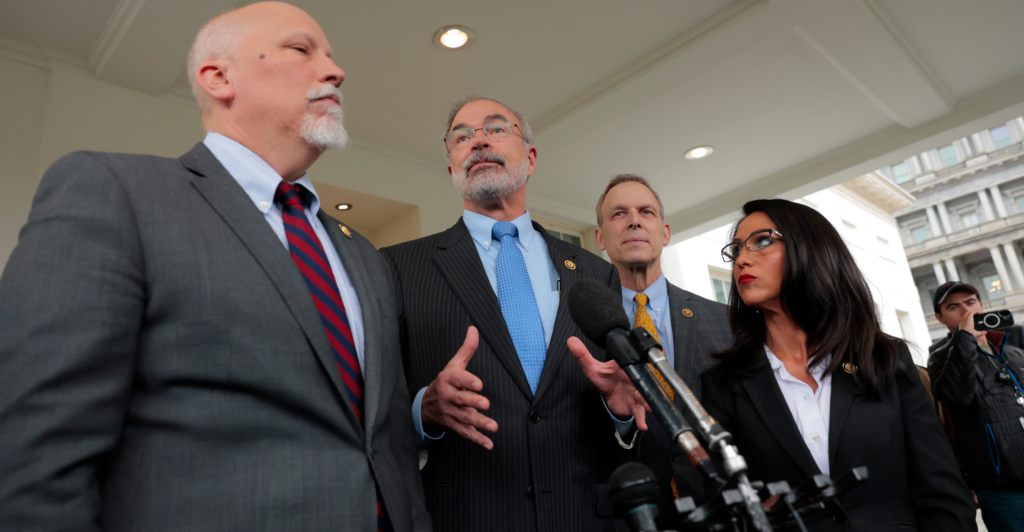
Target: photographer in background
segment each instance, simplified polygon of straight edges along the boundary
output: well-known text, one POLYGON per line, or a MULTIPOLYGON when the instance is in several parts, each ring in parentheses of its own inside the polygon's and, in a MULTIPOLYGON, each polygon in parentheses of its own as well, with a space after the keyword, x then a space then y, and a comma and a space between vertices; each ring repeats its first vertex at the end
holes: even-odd
POLYGON ((1013 327, 1007 330, 976 330, 975 317, 983 312, 979 292, 974 287, 960 282, 949 282, 940 286, 934 296, 935 317, 951 331, 946 339, 932 346, 928 367, 935 397, 951 411, 955 429, 955 445, 967 484, 975 493, 986 525, 990 532, 1024 532, 1024 385, 1024 350, 1020 349, 1021 327, 1013 327))

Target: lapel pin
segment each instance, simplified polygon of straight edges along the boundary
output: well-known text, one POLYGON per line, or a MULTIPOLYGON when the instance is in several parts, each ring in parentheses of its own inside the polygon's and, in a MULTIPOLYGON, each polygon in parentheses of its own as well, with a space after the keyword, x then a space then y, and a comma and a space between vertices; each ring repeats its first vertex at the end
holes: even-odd
POLYGON ((341 231, 347 238, 351 239, 353 238, 350 230, 345 226, 341 224, 338 224, 339 227, 341 231))
POLYGON ((681 314, 685 317, 689 318, 693 316, 693 312, 689 309, 682 309, 681 314))
POLYGON ((852 363, 850 362, 846 362, 842 364, 842 366, 845 371, 850 374, 854 374, 858 371, 858 367, 852 363))
POLYGON ((571 270, 575 270, 577 268, 576 267, 575 263, 567 259, 564 263, 567 268, 571 270))

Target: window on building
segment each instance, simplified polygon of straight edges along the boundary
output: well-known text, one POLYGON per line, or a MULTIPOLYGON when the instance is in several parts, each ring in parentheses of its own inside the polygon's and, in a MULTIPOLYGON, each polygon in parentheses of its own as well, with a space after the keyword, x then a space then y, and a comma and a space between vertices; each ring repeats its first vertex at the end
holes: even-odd
POLYGON ((960 161, 953 146, 951 145, 939 149, 939 153, 942 163, 944 167, 949 167, 958 164, 960 161))
POLYGON ((912 230, 912 236, 915 243, 924 241, 929 239, 930 235, 927 227, 920 227, 912 230))
POLYGON ((1018 212, 1020 212, 1024 213, 1024 195, 1015 198, 1015 204, 1016 202, 1018 212))
POLYGON ((961 219, 963 223, 964 227, 973 227, 979 225, 980 223, 977 211, 972 211, 961 214, 961 219))
POLYGON ((995 143, 996 148, 1002 148, 1010 145, 1012 141, 1006 126, 1000 126, 991 130, 989 130, 995 143))
POLYGON ((709 271, 712 283, 712 287, 715 298, 719 303, 727 304, 732 284, 732 278, 730 272, 723 270, 710 267, 709 271))
POLYGON ((998 275, 990 275, 982 278, 982 285, 987 293, 989 300, 996 299, 1004 297, 1003 289, 998 275))
POLYGON ((581 236, 566 232, 564 233, 548 229, 547 228, 548 233, 556 238, 570 243, 577 246, 581 247, 581 236))
POLYGON ((891 166, 891 170, 893 177, 894 181, 898 184, 902 184, 907 182, 911 180, 910 174, 905 163, 900 163, 895 165, 891 166))

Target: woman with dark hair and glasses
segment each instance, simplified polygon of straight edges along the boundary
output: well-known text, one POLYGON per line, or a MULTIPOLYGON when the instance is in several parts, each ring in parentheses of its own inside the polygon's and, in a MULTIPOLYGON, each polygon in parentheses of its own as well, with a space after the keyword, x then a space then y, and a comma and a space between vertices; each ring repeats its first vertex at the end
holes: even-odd
POLYGON ((870 289, 839 234, 823 216, 811 208, 781 199, 749 201, 743 208, 743 219, 732 229, 733 239, 722 251, 725 260, 732 263, 734 282, 730 293, 728 315, 734 338, 732 347, 715 355, 720 362, 701 377, 705 409, 733 434, 734 441, 750 466, 750 478, 770 482, 786 480, 792 488, 822 472, 836 479, 857 466, 868 466, 869 480, 840 499, 849 521, 837 524, 832 515, 818 514, 805 519, 809 530, 887 531, 918 530, 925 532, 976 530, 974 505, 905 343, 882 332, 870 289))

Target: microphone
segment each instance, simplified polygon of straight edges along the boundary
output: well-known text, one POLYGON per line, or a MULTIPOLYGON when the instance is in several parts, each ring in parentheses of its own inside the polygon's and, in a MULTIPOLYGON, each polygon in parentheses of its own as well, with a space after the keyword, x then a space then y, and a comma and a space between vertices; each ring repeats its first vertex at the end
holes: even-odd
MULTIPOLYGON (((621 298, 606 286, 595 280, 585 279, 576 282, 568 292, 570 314, 581 331, 593 342, 607 351, 628 376, 656 416, 676 441, 684 434, 688 435, 687 442, 699 447, 692 431, 680 412, 668 399, 652 374, 651 366, 645 362, 629 340, 629 322, 621 303, 621 298)), ((688 448, 687 453, 693 450, 688 448)))
POLYGON ((625 520, 632 532, 658 532, 655 522, 658 512, 658 487, 656 478, 649 468, 638 462, 628 462, 618 467, 612 474, 609 480, 609 495, 617 518, 625 520))

